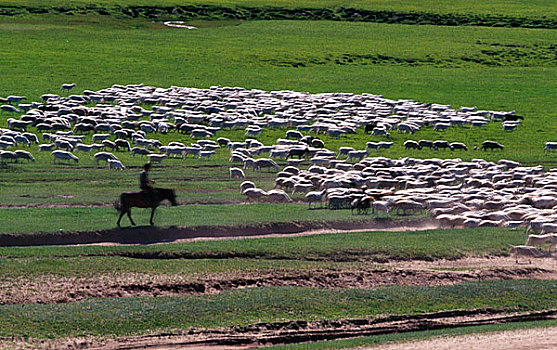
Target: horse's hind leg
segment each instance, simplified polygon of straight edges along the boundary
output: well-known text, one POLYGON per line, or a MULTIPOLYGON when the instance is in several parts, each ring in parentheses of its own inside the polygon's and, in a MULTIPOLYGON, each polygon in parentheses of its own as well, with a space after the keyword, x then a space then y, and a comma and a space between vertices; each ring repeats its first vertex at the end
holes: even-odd
POLYGON ((135 226, 135 222, 133 220, 131 216, 131 207, 129 210, 128 208, 127 215, 132 225, 135 226))
POLYGON ((156 207, 153 207, 152 210, 150 217, 150 225, 154 226, 153 219, 156 207))

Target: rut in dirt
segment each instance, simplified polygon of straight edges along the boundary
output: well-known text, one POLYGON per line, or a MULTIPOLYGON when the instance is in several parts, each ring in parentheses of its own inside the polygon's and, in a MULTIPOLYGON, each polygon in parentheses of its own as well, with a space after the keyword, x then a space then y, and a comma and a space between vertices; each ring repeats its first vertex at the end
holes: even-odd
POLYGON ((557 318, 557 310, 514 312, 496 309, 480 309, 476 310, 461 310, 445 311, 415 315, 397 315, 375 318, 327 320, 312 321, 298 320, 279 322, 259 323, 243 326, 236 326, 211 329, 199 329, 195 328, 173 333, 156 334, 134 337, 122 337, 112 340, 82 342, 82 347, 75 342, 64 344, 57 343, 58 348, 87 349, 171 349, 185 348, 189 349, 233 347, 235 349, 250 348, 255 346, 284 345, 318 341, 325 341, 408 332, 465 327, 518 322, 548 320, 557 318))
POLYGON ((467 282, 536 278, 557 278, 557 274, 553 271, 532 267, 483 269, 475 271, 444 271, 413 269, 389 269, 368 267, 355 271, 349 271, 326 269, 298 272, 245 273, 235 278, 220 278, 216 277, 185 281, 173 281, 172 278, 141 276, 129 279, 124 276, 115 278, 99 278, 92 277, 80 279, 57 277, 49 277, 45 279, 0 282, 0 304, 43 303, 67 303, 89 298, 107 297, 168 296, 215 294, 228 290, 248 288, 290 286, 339 289, 366 289, 394 285, 427 286, 450 285, 467 282), (20 283, 24 284, 25 288, 21 287, 20 283))

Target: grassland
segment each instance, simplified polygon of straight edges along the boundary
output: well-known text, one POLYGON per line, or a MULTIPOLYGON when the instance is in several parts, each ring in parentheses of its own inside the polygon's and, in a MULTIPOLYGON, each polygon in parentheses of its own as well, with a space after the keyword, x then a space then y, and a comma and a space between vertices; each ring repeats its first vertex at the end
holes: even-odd
POLYGON ((470 283, 456 286, 424 287, 392 287, 373 290, 323 290, 307 288, 263 288, 225 292, 212 296, 194 296, 180 297, 97 299, 74 303, 47 305, 0 305, 0 336, 33 337, 50 337, 96 335, 124 335, 142 333, 148 331, 186 329, 190 327, 212 327, 242 325, 257 322, 267 322, 293 319, 300 320, 337 319, 342 317, 359 318, 397 314, 414 314, 447 310, 478 309, 490 308, 510 311, 541 310, 557 307, 555 298, 556 286, 552 281, 523 280, 510 282, 506 281, 470 283))
MULTIPOLYGON (((140 83, 161 86, 179 85, 201 87, 224 85, 271 90, 287 89, 314 92, 342 91, 379 93, 387 97, 498 110, 514 110, 527 118, 517 132, 504 133, 498 123, 476 130, 454 128, 443 133, 426 129, 412 136, 393 134, 395 146, 378 154, 384 156, 485 158, 491 160, 506 158, 549 167, 557 166, 557 154, 543 153, 543 142, 554 141, 557 104, 557 67, 554 30, 471 26, 420 26, 336 21, 240 20, 221 15, 226 21, 206 21, 202 16, 193 23, 200 28, 188 32, 122 13, 118 6, 151 6, 144 0, 73 1, 66 15, 22 13, 0 19, 1 71, 0 95, 26 95, 31 101, 46 93, 59 93, 60 83, 76 81, 76 94, 86 89, 99 89, 115 84, 140 83), (460 141, 473 146, 488 138, 506 144, 504 153, 405 151, 401 145, 407 138, 460 141), (108 12, 102 17, 74 8, 90 6, 108 12)), ((496 309, 506 311, 556 309, 554 281, 518 280, 421 287, 401 286, 349 290, 320 288, 270 287, 231 290, 214 295, 158 297, 89 298, 75 303, 0 305, 0 336, 49 338, 126 335, 165 331, 176 332, 193 327, 228 326, 287 320, 318 320, 469 309, 496 309)), ((524 242, 524 233, 499 227, 474 230, 435 230, 397 233, 373 232, 297 237, 151 245, 0 248, 0 282, 19 281, 23 287, 30 281, 117 278, 124 275, 153 276, 175 276, 191 280, 217 275, 311 272, 350 269, 354 271, 385 260, 415 259, 426 260, 508 255, 508 246, 524 242)), ((41 207, 24 209, 0 209, 0 233, 22 234, 101 230, 115 227, 116 213, 110 205, 120 192, 136 189, 138 168, 145 160, 117 153, 129 169, 118 174, 96 166, 89 155, 80 155, 79 165, 52 165, 49 153, 39 154, 35 145, 30 149, 37 159, 35 163, 9 164, 0 168, 0 206, 41 207)), ((266 204, 240 205, 239 181, 228 179, 228 153, 221 149, 211 161, 170 159, 151 174, 160 186, 176 188, 180 202, 193 205, 161 208, 155 222, 175 226, 230 225, 267 222, 353 220, 348 211, 306 210, 304 204, 278 205, 266 204)), ((473 18, 500 16, 506 26, 514 19, 555 21, 552 1, 417 1, 284 1, 195 1, 161 0, 156 6, 212 5, 218 8, 264 7, 337 9, 346 8, 403 13, 450 14, 473 18)), ((68 5, 56 0, 0 1, 1 11, 26 7, 47 11, 68 5)), ((362 149, 367 141, 379 141, 360 132, 342 139, 323 138, 328 149, 349 145, 362 149)), ((311 345, 315 348, 346 348, 404 338, 389 336, 311 345)), ((274 174, 247 172, 248 178, 267 190, 273 186, 274 174)), ((265 131, 259 140, 268 145, 284 134, 284 130, 265 131)), ((237 141, 245 138, 241 130, 218 133, 237 141)), ((191 140, 173 133, 160 137, 162 142, 191 140)), ((138 209, 134 214, 139 224, 147 224, 147 213, 138 209)), ((515 328, 550 325, 554 322, 514 324, 515 328)), ((407 334, 408 338, 440 334, 431 332, 407 334)), ((275 18, 285 11, 260 12, 275 18)), ((465 331, 483 331, 505 326, 490 326, 465 331)), ((0 127, 5 127, 8 115, 0 115, 0 127)))
MULTIPOLYGON (((366 259, 415 259, 432 260, 442 258, 453 259, 465 256, 488 256, 507 255, 509 246, 524 242, 524 233, 504 228, 479 228, 481 229, 443 230, 430 230, 411 232, 366 232, 335 234, 285 238, 267 238, 180 243, 163 245, 134 245, 116 246, 38 247, 14 248, 0 247, 0 256, 15 258, 36 258, 55 259, 59 257, 78 258, 90 256, 112 257, 118 262, 118 257, 131 257, 151 259, 175 259, 182 258, 197 259, 227 257, 291 260, 313 260, 336 261, 366 259)), ((92 272, 98 268, 104 269, 112 267, 101 264, 97 264, 93 258, 89 264, 77 264, 67 267, 72 271, 92 272)), ((33 259, 21 265, 26 268, 23 274, 32 272, 33 259)), ((9 274, 10 266, 3 267, 4 274, 9 274)))
MULTIPOLYGON (((307 90, 312 92, 344 91, 381 93, 390 98, 410 98, 425 102, 449 103, 455 106, 472 105, 487 109, 514 110, 528 118, 516 133, 504 133, 496 123, 480 130, 455 128, 443 133, 425 129, 412 136, 393 135, 395 147, 377 154, 386 156, 485 158, 492 161, 504 157, 531 165, 542 164, 550 168, 557 163, 557 155, 543 152, 543 142, 553 140, 552 128, 556 115, 557 74, 554 51, 555 31, 519 29, 391 25, 362 23, 284 21, 222 22, 223 26, 212 24, 194 31, 185 31, 139 20, 74 16, 43 15, 4 19, 0 27, 0 44, 11 49, 0 53, 3 64, 0 70, 5 78, 0 89, 2 95, 23 94, 36 101, 42 93, 57 92, 61 82, 78 81, 78 89, 99 89, 115 83, 143 83, 161 86, 180 85, 204 87, 219 84, 251 88, 307 90), (406 138, 445 139, 464 142, 470 147, 490 138, 507 146, 503 153, 405 151, 402 144, 406 138)), ((123 154, 118 155, 130 169, 119 175, 97 168, 89 155, 81 155, 80 166, 52 166, 49 154, 39 154, 34 145, 31 149, 38 160, 34 163, 9 166, 0 170, 0 197, 4 205, 33 206, 95 204, 112 203, 119 192, 136 188, 136 168, 145 161, 123 154)), ((236 189, 239 182, 227 179, 227 153, 220 150, 215 159, 203 164, 218 167, 195 167, 203 163, 197 160, 169 160, 166 167, 156 171, 154 177, 162 186, 176 187, 184 203, 229 203, 243 200, 236 189)), ((360 133, 338 140, 325 137, 326 147, 333 149, 349 144, 362 149, 367 141, 380 140, 360 133)), ((273 175, 251 173, 247 176, 265 188, 272 187, 273 175)), ((269 145, 285 131, 267 131, 259 139, 269 145)), ((241 131, 228 131, 217 134, 237 141, 246 138, 241 131)), ((171 140, 189 142, 187 136, 173 134, 158 137, 165 143, 171 140)), ((0 126, 4 126, 8 115, 0 117, 0 126)))

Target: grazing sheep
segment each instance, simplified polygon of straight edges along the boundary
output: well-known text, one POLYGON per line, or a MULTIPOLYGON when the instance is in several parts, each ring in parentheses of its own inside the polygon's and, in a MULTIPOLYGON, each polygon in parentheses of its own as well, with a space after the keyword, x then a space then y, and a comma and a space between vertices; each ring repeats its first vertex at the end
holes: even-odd
POLYGON ((273 168, 278 171, 280 168, 277 163, 272 160, 273 159, 259 158, 261 159, 256 159, 254 162, 254 169, 256 170, 260 170, 263 168, 269 168, 267 169, 273 168))
POLYGON ((231 178, 245 179, 245 175, 242 169, 235 167, 231 167, 230 169, 229 167, 230 177, 231 178))
POLYGON ((152 153, 153 152, 149 150, 144 148, 138 147, 133 147, 131 150, 133 156, 135 157, 135 155, 146 156, 152 153))
POLYGON ((110 170, 111 169, 122 170, 122 171, 125 170, 126 167, 122 164, 122 162, 118 160, 108 159, 107 162, 110 170))
POLYGON ((95 159, 97 166, 99 163, 99 161, 103 161, 107 162, 108 165, 108 159, 114 160, 118 160, 118 158, 116 156, 109 152, 99 152, 94 155, 94 159, 95 159))
POLYGON ((557 151, 557 142, 546 142, 545 144, 544 151, 557 151))
POLYGON ((26 151, 20 150, 16 150, 15 153, 16 154, 18 159, 25 159, 29 162, 30 161, 34 162, 35 160, 35 159, 31 153, 26 151))
POLYGON ((210 157, 216 153, 215 151, 200 151, 199 154, 198 158, 200 159, 205 158, 206 160, 210 160, 210 157))
POLYGON ((73 160, 77 163, 79 162, 79 158, 71 153, 72 152, 57 150, 51 153, 53 156, 53 164, 56 164, 56 160, 65 160, 69 161, 73 160))
POLYGON ((267 196, 266 197, 267 201, 272 202, 281 203, 292 202, 292 200, 288 195, 287 193, 282 190, 281 190, 274 189, 267 192, 267 196))
POLYGON ((149 162, 152 163, 156 163, 154 162, 161 163, 166 157, 167 159, 167 155, 165 154, 150 154, 146 156, 149 158, 149 162))
POLYGON ((52 151, 54 149, 55 145, 53 144, 40 144, 39 147, 39 151, 52 151))
POLYGON ((62 84, 60 89, 62 92, 66 91, 68 92, 76 86, 76 84, 74 83, 65 83, 63 84, 62 84))
POLYGON ((241 183, 240 186, 241 193, 243 194, 244 191, 249 188, 256 188, 255 184, 253 182, 249 181, 245 181, 241 183))
POLYGON ((489 149, 491 150, 498 149, 502 151, 504 150, 504 146, 503 145, 499 143, 494 141, 487 140, 483 142, 481 148, 483 151, 487 151, 489 149))
POLYGON ((420 149, 422 148, 419 144, 418 142, 412 140, 408 140, 404 142, 404 145, 405 149, 420 149))
POLYGON ((16 153, 15 152, 5 151, 0 151, 0 159, 3 162, 8 159, 11 160, 16 163, 18 162, 18 157, 16 153))
POLYGON ((267 193, 261 189, 257 188, 248 188, 242 192, 244 193, 242 194, 246 195, 246 202, 250 202, 254 200, 257 202, 262 198, 267 196, 267 193))
POLYGON ((451 146, 453 150, 463 150, 468 151, 468 150, 467 146, 463 143, 459 142, 452 142, 454 143, 450 143, 450 147, 451 146))

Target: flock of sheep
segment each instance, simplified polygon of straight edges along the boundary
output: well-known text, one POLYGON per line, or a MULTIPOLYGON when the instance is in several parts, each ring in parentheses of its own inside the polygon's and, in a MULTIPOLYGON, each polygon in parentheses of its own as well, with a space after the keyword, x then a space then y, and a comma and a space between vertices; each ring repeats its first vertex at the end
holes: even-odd
MULTIPOLYGON (((23 147, 41 141, 39 151, 52 151, 53 163, 64 161, 80 161, 77 152, 93 153, 120 150, 147 157, 154 163, 169 157, 185 157, 189 155, 203 159, 210 159, 216 149, 227 144, 208 140, 222 129, 243 128, 246 136, 256 138, 267 128, 292 128, 287 133, 287 138, 299 140, 308 132, 341 138, 363 126, 367 132, 389 138, 391 132, 414 133, 427 125, 439 130, 460 126, 480 127, 494 120, 503 121, 504 130, 514 130, 520 123, 521 117, 511 112, 488 111, 471 108, 452 109, 447 105, 421 103, 408 100, 390 100, 378 95, 339 93, 313 94, 289 91, 267 91, 229 87, 215 87, 203 89, 179 87, 159 88, 141 85, 117 85, 98 91, 85 90, 82 95, 61 96, 54 94, 44 94, 41 102, 23 103, 25 96, 8 96, 1 107, 2 113, 11 113, 14 117, 7 119, 7 129, 0 129, 0 161, 34 160, 33 155, 13 152, 12 148, 23 147), (173 132, 186 134, 199 141, 190 145, 174 142, 163 146, 156 137, 157 133, 173 132), (91 145, 82 142, 88 133, 93 133, 91 145), (28 126, 34 126, 41 137, 27 131, 28 126), (152 110, 143 109, 142 104, 154 105, 152 110)), ((405 148, 467 149, 467 145, 440 140, 406 141, 405 148)), ((394 143, 387 141, 367 143, 366 150, 347 150, 349 159, 361 159, 370 150, 389 149, 394 143)), ((115 155, 96 156, 95 161, 103 160, 116 169, 125 168, 115 155)), ((503 149, 503 145, 488 142, 482 145, 482 149, 503 149)), ((315 137, 308 147, 324 148, 323 142, 315 137)), ((60 90, 69 92, 76 84, 63 84, 60 90)), ((557 148, 553 142, 548 142, 546 148, 551 151, 557 148)), ((309 155, 310 151, 297 157, 309 155)))
MULTIPOLYGON (((97 91, 85 90, 83 94, 66 96, 44 94, 41 102, 24 103, 25 96, 10 96, 1 100, 0 112, 12 114, 5 129, 0 129, 0 161, 35 161, 33 155, 24 148, 37 143, 40 151, 52 152, 53 162, 79 162, 78 152, 92 155, 96 163, 105 162, 111 169, 124 170, 126 166, 111 152, 120 151, 148 158, 150 162, 161 162, 167 158, 184 158, 190 156, 208 160, 218 149, 227 148, 230 152, 230 162, 239 164, 230 168, 230 177, 245 179, 245 169, 271 169, 278 171, 275 188, 268 191, 258 188, 250 180, 241 183, 241 190, 248 200, 292 201, 288 193, 304 193, 309 207, 325 203, 329 209, 353 208, 364 214, 368 209, 388 213, 393 210, 400 214, 426 210, 444 225, 464 227, 503 226, 511 227, 528 226, 529 232, 542 234, 530 238, 530 243, 542 242, 557 245, 557 185, 557 171, 544 172, 543 167, 523 167, 514 161, 504 160, 494 163, 478 159, 468 162, 457 159, 427 159, 370 157, 370 152, 391 148, 390 134, 394 132, 412 134, 427 126, 441 131, 456 127, 481 127, 493 121, 501 121, 503 130, 511 132, 518 128, 523 118, 512 112, 488 111, 470 107, 454 109, 447 105, 421 103, 410 100, 390 100, 379 95, 342 93, 309 94, 304 92, 251 90, 235 87, 214 87, 203 89, 180 87, 161 88, 139 85, 117 85, 97 91), (351 147, 340 147, 337 152, 326 149, 323 140, 308 133, 338 138, 354 133, 360 128, 373 135, 384 137, 385 141, 367 143, 365 149, 358 150, 351 147), (265 145, 256 139, 268 129, 287 129, 286 134, 272 145, 265 145), (173 141, 164 146, 156 136, 171 132, 181 133, 195 140, 190 145, 173 141), (217 132, 228 129, 243 129, 248 139, 238 142, 221 137, 214 141, 217 132), (31 126, 37 129, 37 134, 26 130, 31 126), (280 172, 279 160, 287 165, 280 172), (88 134, 93 143, 84 143, 88 134), (309 163, 309 168, 303 169, 301 163, 309 163), (152 105, 152 110, 144 109, 143 105, 152 105)), ((406 140, 403 145, 407 149, 468 150, 468 145, 444 140, 406 140)), ((486 139, 481 146, 482 150, 504 150, 504 145, 486 139)), ((557 142, 546 142, 545 151, 557 151, 557 142)), ((63 84, 61 92, 69 92, 76 84, 63 84)))

